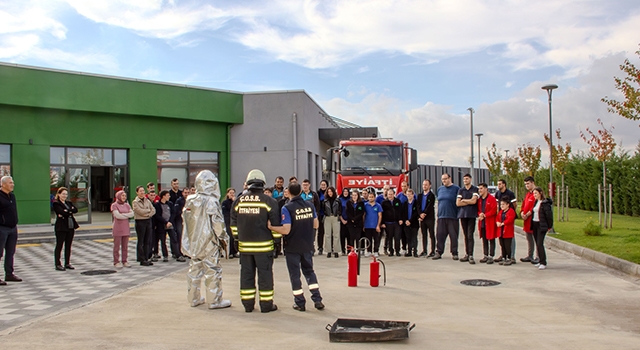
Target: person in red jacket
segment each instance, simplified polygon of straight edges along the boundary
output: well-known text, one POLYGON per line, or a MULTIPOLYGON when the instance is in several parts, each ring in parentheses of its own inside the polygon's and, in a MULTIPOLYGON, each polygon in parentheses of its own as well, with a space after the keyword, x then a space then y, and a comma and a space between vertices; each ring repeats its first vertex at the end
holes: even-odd
POLYGON ((504 260, 499 264, 501 265, 508 266, 512 264, 512 260, 511 243, 514 238, 515 222, 516 214, 513 208, 511 208, 509 200, 506 198, 501 198, 500 205, 501 209, 498 215, 496 225, 499 231, 500 239, 499 237, 502 253, 504 260))
POLYGON ((493 264, 495 253, 495 239, 499 237, 496 227, 497 201, 494 196, 488 192, 488 187, 486 183, 480 183, 478 186, 478 190, 480 197, 477 202, 478 212, 478 230, 481 240, 482 238, 484 258, 479 261, 481 263, 493 264))
POLYGON ((528 262, 537 263, 537 259, 534 259, 534 250, 536 245, 531 224, 533 213, 533 209, 536 201, 534 196, 533 191, 536 186, 533 177, 527 176, 524 180, 525 186, 528 191, 523 201, 521 209, 521 216, 524 222, 523 225, 523 230, 525 231, 528 244, 527 257, 519 259, 523 262, 528 262))

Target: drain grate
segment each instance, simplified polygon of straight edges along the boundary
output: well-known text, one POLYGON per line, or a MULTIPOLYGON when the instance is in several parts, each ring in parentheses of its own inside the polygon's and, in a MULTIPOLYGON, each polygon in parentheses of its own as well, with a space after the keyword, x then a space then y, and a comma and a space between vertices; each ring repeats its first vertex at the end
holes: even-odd
POLYGON ((93 276, 94 275, 103 275, 116 273, 118 271, 112 270, 91 270, 80 273, 83 275, 93 276))
POLYGON ((464 280, 460 282, 461 284, 471 286, 483 286, 481 287, 488 286, 495 286, 501 284, 500 282, 491 280, 479 279, 472 279, 470 280, 464 280))

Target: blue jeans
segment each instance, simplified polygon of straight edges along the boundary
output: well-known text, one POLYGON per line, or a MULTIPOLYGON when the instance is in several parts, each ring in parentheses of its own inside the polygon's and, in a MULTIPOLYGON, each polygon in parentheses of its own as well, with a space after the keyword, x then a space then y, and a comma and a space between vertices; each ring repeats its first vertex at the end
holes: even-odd
POLYGON ((14 265, 14 257, 16 249, 17 243, 18 238, 17 227, 9 228, 4 226, 0 226, 0 259, 2 258, 4 252, 4 265, 5 275, 9 276, 13 274, 14 270, 13 263, 14 265))

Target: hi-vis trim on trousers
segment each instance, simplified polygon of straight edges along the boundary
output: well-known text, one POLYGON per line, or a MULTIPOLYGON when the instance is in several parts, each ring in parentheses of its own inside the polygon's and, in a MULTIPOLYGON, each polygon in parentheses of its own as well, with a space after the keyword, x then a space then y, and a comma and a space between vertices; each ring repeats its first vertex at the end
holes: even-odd
POLYGON ((298 289, 300 290, 294 290, 293 293, 294 296, 303 295, 304 292, 303 289, 298 289))
POLYGON ((237 226, 230 226, 232 233, 234 236, 238 236, 238 231, 237 226))
POLYGON ((272 208, 268 205, 266 203, 254 202, 247 202, 243 203, 236 204, 235 211, 238 211, 238 208, 242 207, 255 208, 264 208, 269 212, 270 212, 272 208))
POLYGON ((308 286, 310 290, 314 289, 318 289, 319 287, 320 286, 316 283, 314 284, 309 284, 309 286, 308 286))
POLYGON ((273 300, 274 292, 273 290, 268 290, 270 291, 259 291, 260 299, 260 301, 269 301, 273 300))
POLYGON ((239 241, 238 243, 239 253, 254 253, 269 252, 274 250, 274 243, 272 239, 268 241, 256 242, 251 242, 239 241))
POLYGON ((256 290, 255 288, 253 289, 241 289, 240 291, 242 301, 243 300, 250 300, 255 299, 256 290))

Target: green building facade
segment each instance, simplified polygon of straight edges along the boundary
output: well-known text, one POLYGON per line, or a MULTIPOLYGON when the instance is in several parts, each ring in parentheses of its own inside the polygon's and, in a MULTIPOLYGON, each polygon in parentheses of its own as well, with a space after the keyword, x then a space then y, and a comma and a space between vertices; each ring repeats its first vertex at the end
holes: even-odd
POLYGON ((49 70, 0 63, 0 168, 3 175, 12 175, 14 180, 20 224, 42 224, 51 222, 51 197, 60 186, 69 187, 71 197, 81 211, 76 217, 84 222, 95 222, 100 215, 110 221, 109 206, 116 190, 125 189, 132 197, 136 186, 154 182, 162 189, 169 189, 169 180, 174 177, 180 179, 181 187, 192 184, 196 173, 204 168, 218 173, 222 189, 229 183, 229 137, 231 125, 243 123, 243 95, 239 93, 143 81, 49 70))

